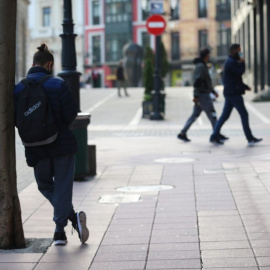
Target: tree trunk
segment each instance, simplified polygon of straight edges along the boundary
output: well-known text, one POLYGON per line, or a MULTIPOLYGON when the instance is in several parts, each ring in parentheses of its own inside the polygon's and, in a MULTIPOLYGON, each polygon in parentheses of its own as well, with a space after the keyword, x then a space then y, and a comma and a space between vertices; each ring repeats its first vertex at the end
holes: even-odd
POLYGON ((20 204, 17 191, 16 174, 15 143, 14 114, 13 93, 15 74, 15 65, 16 17, 17 0, 0 0, 0 54, 1 58, 0 73, 0 248, 5 249, 18 248, 22 248, 26 247, 22 224, 20 204))

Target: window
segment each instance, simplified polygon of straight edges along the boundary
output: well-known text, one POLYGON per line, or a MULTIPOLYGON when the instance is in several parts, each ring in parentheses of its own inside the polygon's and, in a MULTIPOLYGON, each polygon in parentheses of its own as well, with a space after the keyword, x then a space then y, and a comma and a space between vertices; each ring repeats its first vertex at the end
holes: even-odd
POLYGON ((216 10, 216 17, 217 21, 222 21, 229 20, 227 21, 231 20, 231 0, 219 0, 217 1, 216 10))
POLYGON ((203 48, 208 46, 208 34, 207 30, 200 30, 199 33, 199 51, 202 47, 203 48))
POLYGON ((99 25, 101 23, 100 18, 100 1, 98 0, 93 0, 92 3, 92 20, 93 18, 92 24, 95 25, 99 25))
POLYGON ((180 45, 179 32, 172 32, 171 35, 171 59, 174 60, 180 60, 180 45))
POLYGON ((92 60, 93 64, 97 64, 101 63, 101 37, 99 36, 93 36, 92 39, 92 60))
POLYGON ((208 0, 198 0, 198 16, 199 18, 203 18, 207 17, 207 12, 208 6, 207 4, 208 0))
POLYGON ((43 27, 50 27, 50 22, 51 12, 51 8, 49 7, 44 7, 42 11, 43 15, 43 27))
POLYGON ((106 23, 112 23, 127 22, 132 20, 132 2, 130 1, 124 1, 116 0, 112 1, 110 0, 106 0, 106 23))
POLYGON ((180 15, 180 0, 178 0, 176 4, 175 8, 171 8, 171 18, 169 19, 174 20, 179 20, 180 16, 179 13, 180 15))
POLYGON ((226 28, 226 27, 222 22, 219 27, 218 34, 218 43, 217 52, 218 56, 224 56, 228 55, 229 47, 231 43, 231 28, 226 28))
POLYGON ((217 6, 219 7, 219 12, 230 12, 231 6, 231 0, 220 0, 217 2, 217 6))
POLYGON ((150 15, 149 7, 150 5, 150 0, 146 0, 147 5, 146 3, 146 9, 142 9, 142 19, 143 21, 147 20, 147 19, 150 15))
POLYGON ((123 57, 123 52, 122 52, 124 45, 126 45, 131 38, 132 37, 128 34, 111 34, 106 36, 106 61, 113 62, 115 62, 121 60, 123 57))
POLYGON ((142 46, 144 50, 145 51, 147 47, 150 47, 150 34, 149 36, 148 32, 142 32, 141 35, 142 35, 141 38, 142 42, 142 46))

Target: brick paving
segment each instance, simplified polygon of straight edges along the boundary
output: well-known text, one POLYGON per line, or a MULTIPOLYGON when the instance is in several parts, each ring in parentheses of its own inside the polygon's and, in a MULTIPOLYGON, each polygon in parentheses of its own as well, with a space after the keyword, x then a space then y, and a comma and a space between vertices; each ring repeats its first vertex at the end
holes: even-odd
MULTIPOLYGON (((202 116, 203 125, 195 124, 190 133, 192 143, 182 143, 175 138, 178 123, 180 128, 188 114, 184 110, 188 105, 189 98, 185 88, 178 92, 168 89, 168 119, 158 123, 142 119, 134 128, 128 124, 139 107, 141 91, 134 90, 129 101, 130 111, 121 118, 116 117, 127 108, 120 107, 124 99, 120 100, 114 95, 103 105, 91 112, 95 119, 95 112, 100 120, 100 126, 93 121, 89 128, 89 144, 97 144, 98 175, 83 182, 74 182, 74 205, 76 209, 83 210, 87 213, 90 236, 89 240, 85 245, 81 245, 76 234, 71 234, 71 224, 66 228, 69 243, 63 247, 49 246, 46 252, 34 253, 11 253, 0 252, 0 269, 26 269, 115 270, 181 269, 252 270, 270 270, 270 153, 269 125, 250 112, 250 117, 254 133, 259 136, 263 133, 264 143, 255 147, 246 147, 238 117, 235 113, 223 133, 230 135, 230 140, 223 146, 215 146, 208 143, 210 129, 207 120, 202 116), (116 191, 120 186, 171 185, 172 189, 160 191, 138 191, 130 192, 116 191), (105 195, 124 195, 128 198, 135 193, 139 195, 139 201, 127 203, 99 203, 99 199, 105 195), (111 123, 104 117, 109 107, 111 116, 117 118, 111 123), (133 128, 142 132, 142 136, 126 134, 133 128), (178 108, 182 108, 177 116, 171 108, 178 108), (162 132, 166 132, 171 127, 171 133, 163 137, 162 132), (124 133, 120 136, 113 135, 114 130, 124 133), (156 132, 148 134, 148 130, 156 132)), ((24 164, 23 149, 17 142, 17 172, 20 185, 20 197, 25 237, 51 239, 54 228, 51 206, 38 192, 31 170, 24 164)), ((84 98, 82 104, 83 108, 93 108, 98 100, 106 98, 106 89, 99 92, 83 92, 84 98), (95 96, 91 102, 91 95, 95 96)), ((255 104, 254 107, 264 115, 267 104, 255 104)), ((219 112, 223 104, 219 102, 216 107, 219 112)))

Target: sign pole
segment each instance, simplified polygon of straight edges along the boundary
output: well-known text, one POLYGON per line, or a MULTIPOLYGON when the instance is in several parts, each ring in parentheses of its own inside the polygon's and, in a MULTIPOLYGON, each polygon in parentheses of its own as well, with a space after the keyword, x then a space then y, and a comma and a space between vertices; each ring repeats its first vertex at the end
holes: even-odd
POLYGON ((155 35, 155 44, 156 48, 155 61, 154 85, 154 100, 153 104, 154 106, 154 110, 150 117, 151 120, 163 120, 164 118, 160 111, 160 98, 161 100, 160 93, 161 86, 160 63, 161 63, 160 59, 161 35, 164 31, 166 27, 166 23, 165 19, 161 16, 157 14, 153 14, 155 15, 150 16, 147 21, 146 26, 149 33, 155 35))
POLYGON ((154 111, 150 118, 152 120, 162 120, 164 119, 160 112, 160 90, 161 86, 160 69, 160 54, 161 36, 159 35, 155 37, 156 52, 155 57, 155 64, 154 83, 154 111))

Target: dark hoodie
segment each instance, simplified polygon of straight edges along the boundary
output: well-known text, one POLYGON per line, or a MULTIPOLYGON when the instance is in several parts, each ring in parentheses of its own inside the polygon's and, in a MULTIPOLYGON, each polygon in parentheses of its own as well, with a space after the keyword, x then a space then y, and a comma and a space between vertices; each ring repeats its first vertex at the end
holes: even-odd
MULTIPOLYGON (((45 82, 44 86, 46 90, 54 118, 58 126, 59 130, 57 138, 54 142, 48 145, 31 147, 25 147, 25 152, 27 163, 30 167, 35 166, 39 160, 52 157, 73 154, 77 151, 77 143, 73 133, 69 130, 69 126, 76 117, 77 115, 77 108, 75 104, 71 93, 67 85, 62 78, 56 77, 52 77, 45 82)), ((27 79, 34 80, 38 80, 48 74, 47 70, 41 67, 32 67, 29 71, 27 75, 27 79)), ((25 88, 24 84, 20 82, 16 85, 14 90, 15 106, 16 111, 18 104, 18 100, 20 92, 25 88)))
POLYGON ((195 58, 193 62, 195 65, 195 69, 193 73, 193 79, 194 93, 194 97, 198 97, 201 95, 199 94, 212 93, 210 92, 215 93, 215 91, 213 88, 211 78, 209 74, 208 68, 205 62, 200 58, 195 58))
POLYGON ((233 56, 230 55, 226 61, 224 67, 223 79, 224 83, 224 96, 238 96, 244 94, 248 87, 247 85, 243 83, 242 78, 242 76, 245 71, 245 63, 243 62, 239 62, 239 60, 237 57, 233 56))

